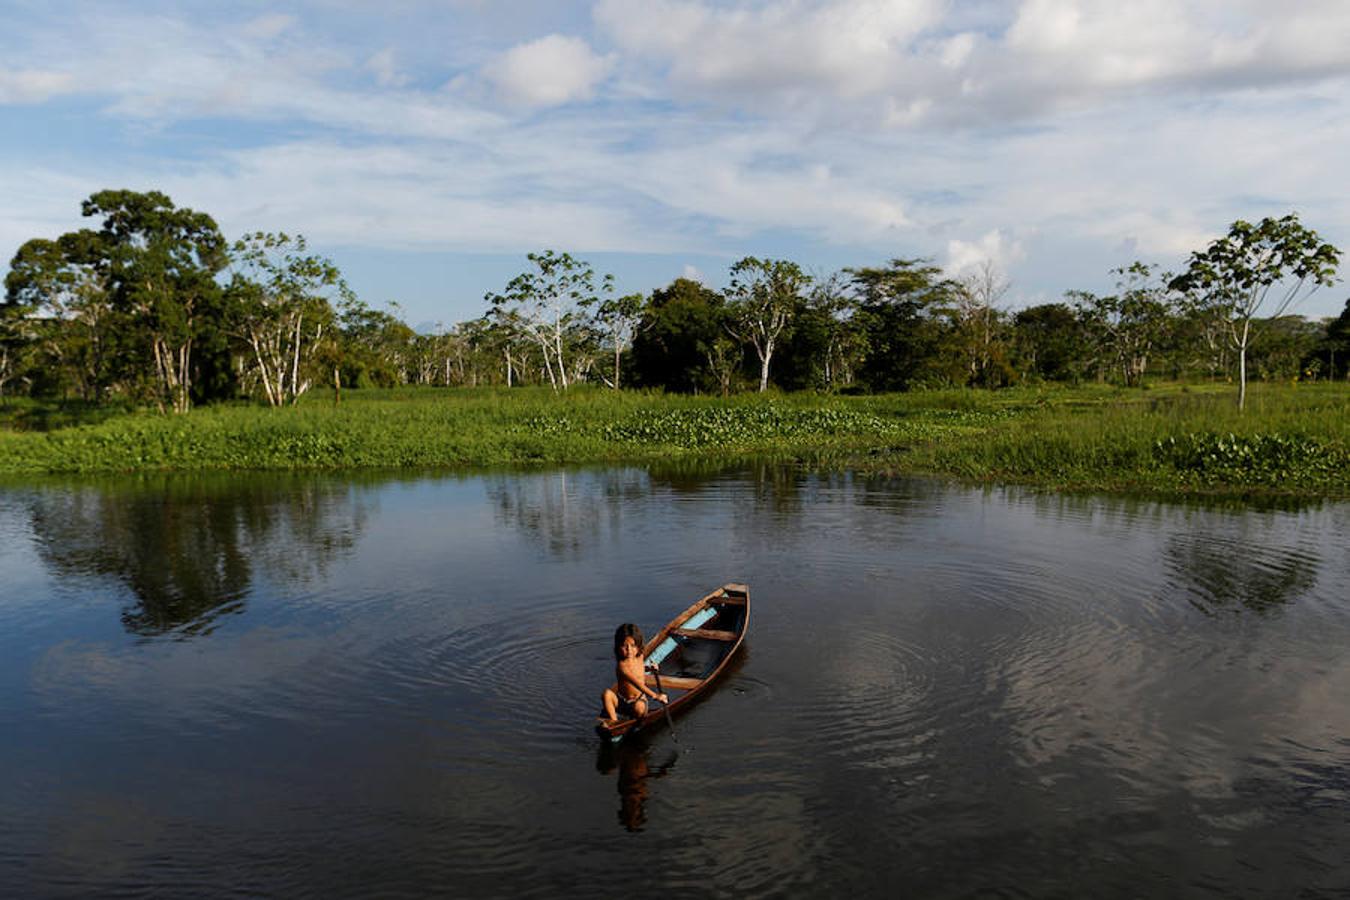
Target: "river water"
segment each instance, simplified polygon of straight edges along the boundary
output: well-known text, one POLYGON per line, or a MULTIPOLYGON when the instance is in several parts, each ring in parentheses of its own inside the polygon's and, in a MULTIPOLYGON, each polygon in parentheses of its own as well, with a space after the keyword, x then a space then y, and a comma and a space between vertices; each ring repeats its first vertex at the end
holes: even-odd
POLYGON ((669 896, 1346 896, 1350 869, 1350 505, 1184 505, 809 472, 765 465, 721 470, 635 468, 461 475, 176 477, 0 487, 0 894, 7 896, 551 896, 634 890, 669 896), (674 724, 613 750, 590 731, 600 692, 612 673, 613 627, 631 619, 649 634, 700 595, 730 580, 751 585, 752 622, 743 653, 722 684, 674 724))

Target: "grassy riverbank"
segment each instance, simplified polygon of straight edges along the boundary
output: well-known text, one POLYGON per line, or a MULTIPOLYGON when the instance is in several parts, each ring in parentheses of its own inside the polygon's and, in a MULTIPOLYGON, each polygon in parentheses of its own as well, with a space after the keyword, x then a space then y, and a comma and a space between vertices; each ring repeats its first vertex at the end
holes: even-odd
POLYGON ((583 389, 556 396, 544 389, 358 391, 336 407, 322 395, 308 398, 298 408, 270 409, 244 405, 211 407, 173 418, 149 413, 98 414, 98 420, 69 425, 81 416, 12 405, 0 411, 0 474, 166 470, 402 468, 637 462, 676 458, 771 456, 873 471, 934 473, 974 480, 1019 482, 1059 489, 1202 493, 1280 492, 1350 496, 1350 387, 1343 385, 1256 385, 1245 414, 1236 412, 1232 388, 1171 386, 1144 391, 1100 387, 928 392, 862 397, 744 395, 725 399, 583 389), (45 431, 17 430, 36 420, 60 425, 45 431))

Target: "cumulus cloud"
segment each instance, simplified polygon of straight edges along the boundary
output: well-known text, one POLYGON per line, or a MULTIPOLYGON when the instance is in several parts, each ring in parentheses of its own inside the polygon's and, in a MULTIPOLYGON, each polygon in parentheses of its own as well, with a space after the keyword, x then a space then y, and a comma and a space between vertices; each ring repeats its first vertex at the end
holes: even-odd
POLYGON ((490 62, 483 68, 483 75, 507 102, 528 107, 547 107, 590 98, 596 86, 605 76, 611 65, 609 61, 595 53, 586 42, 578 38, 554 34, 513 48, 490 62))
POLYGON ((1127 4, 1093 0, 1025 0, 1006 33, 1006 45, 1013 59, 1035 63, 1040 70, 1057 68, 1061 79, 1107 87, 1232 79, 1237 84, 1350 71, 1343 44, 1350 38, 1350 8, 1343 3, 1314 0, 1273 14, 1268 4, 1256 0, 1220 3, 1197 0, 1140 0, 1127 4))
POLYGON ((557 246, 578 250, 725 256, 744 251, 865 264, 898 255, 934 257, 951 270, 985 257, 1017 270, 1018 289, 1056 295, 1066 287, 1094 289, 1126 252, 1171 267, 1234 220, 1296 210, 1335 244, 1350 242, 1350 201, 1325 188, 1340 176, 1340 148, 1350 142, 1349 4, 1311 0, 1278 12, 1257 1, 1142 0, 1142 6, 1066 0, 963 4, 923 0, 797 0, 787 3, 685 0, 599 0, 589 21, 582 6, 493 32, 476 16, 502 18, 492 5, 466 0, 444 15, 468 16, 435 34, 369 33, 304 15, 235 22, 95 6, 78 30, 56 18, 0 36, 0 103, 23 103, 28 141, 41 141, 41 100, 76 91, 102 108, 87 124, 99 138, 154 130, 167 155, 120 156, 67 145, 59 165, 16 144, 5 148, 0 189, 14 211, 0 223, 0 256, 26 238, 78 226, 78 200, 108 185, 166 189, 180 203, 212 212, 228 229, 285 227, 333 244, 481 252, 557 246), (196 119, 225 123, 215 141, 176 141, 179 123, 196 119), (535 112, 591 98, 561 115, 535 112), (428 89, 449 81, 470 90, 428 89))
POLYGON ((1123 93, 1236 88, 1349 75, 1350 61, 1343 48, 1350 39, 1350 5, 1332 0, 1316 0, 1275 14, 1260 0, 1220 3, 1203 0, 1144 0, 1128 4, 1105 0, 1027 0, 1015 6, 990 5, 962 18, 937 0, 819 0, 769 5, 745 2, 715 6, 702 0, 601 0, 595 7, 596 23, 638 68, 647 67, 676 94, 753 111, 788 108, 834 122, 844 119, 892 129, 932 125, 979 126, 1049 113, 1066 107, 1111 102, 1123 93))
POLYGON ((997 228, 972 241, 954 239, 948 240, 943 268, 947 275, 955 277, 965 274, 989 261, 999 270, 1006 271, 1026 255, 1022 244, 997 228))
POLYGON ((0 102, 39 102, 54 93, 77 93, 97 100, 111 119, 144 121, 159 126, 201 117, 284 122, 344 130, 367 136, 453 138, 494 126, 501 121, 497 111, 478 108, 442 91, 403 91, 410 80, 399 68, 394 47, 354 55, 302 32, 296 20, 288 16, 270 16, 242 24, 211 25, 159 16, 108 13, 91 14, 83 29, 53 40, 49 32, 36 31, 23 52, 38 64, 15 73, 0 68, 0 102), (375 87, 366 89, 343 76, 363 72, 374 76, 375 87), (62 59, 60 71, 49 63, 62 59))
POLYGON ((933 0, 854 0, 832 3, 761 5, 739 4, 727 9, 689 0, 601 0, 594 9, 597 22, 626 54, 656 61, 668 67, 668 77, 676 89, 710 98, 738 98, 753 102, 810 103, 822 97, 859 97, 885 93, 903 66, 905 50, 915 38, 940 21, 941 4, 933 0))

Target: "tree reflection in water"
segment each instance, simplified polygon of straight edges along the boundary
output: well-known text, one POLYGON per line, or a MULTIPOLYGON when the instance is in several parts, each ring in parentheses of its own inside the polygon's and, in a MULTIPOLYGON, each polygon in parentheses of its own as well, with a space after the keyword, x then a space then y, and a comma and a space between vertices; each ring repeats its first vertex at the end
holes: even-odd
POLYGON ((1015 499, 1029 498, 1038 517, 1061 522, 1075 522, 1105 534, 1119 534, 1122 540, 1146 528, 1161 536, 1159 555, 1171 582, 1194 608, 1208 616, 1227 611, 1248 611, 1264 615, 1316 591, 1325 550, 1319 546, 1321 535, 1305 524, 1305 517, 1324 509, 1325 501, 1292 497, 1192 498, 1163 501, 1145 498, 1027 493, 1015 488, 999 488, 1015 499))
POLYGON ((1225 609, 1241 608, 1256 613, 1267 613, 1313 591, 1318 583, 1318 563, 1315 557, 1301 553, 1297 549, 1250 544, 1213 533, 1175 534, 1169 538, 1164 552, 1171 574, 1184 584, 1189 602, 1201 612, 1211 616, 1225 609))
POLYGON ((367 512, 352 496, 349 483, 251 474, 243 478, 220 476, 170 477, 38 491, 29 497, 30 516, 40 558, 58 574, 111 577, 124 584, 136 597, 135 604, 122 609, 122 623, 128 632, 147 637, 172 633, 179 638, 209 634, 223 616, 242 611, 254 580, 261 575, 292 585, 323 575, 329 564, 357 544, 367 512))
POLYGON ((603 470, 564 470, 534 475, 509 474, 485 476, 486 492, 498 523, 516 529, 542 546, 552 558, 581 559, 604 537, 615 538, 621 533, 623 519, 623 501, 646 496, 650 491, 646 473, 637 469, 607 469, 603 470))

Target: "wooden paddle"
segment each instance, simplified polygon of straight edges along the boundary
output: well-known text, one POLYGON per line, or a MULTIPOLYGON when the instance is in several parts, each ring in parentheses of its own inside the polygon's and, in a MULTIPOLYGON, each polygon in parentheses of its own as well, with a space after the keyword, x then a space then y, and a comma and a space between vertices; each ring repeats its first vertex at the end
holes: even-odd
MULTIPOLYGON (((678 740, 669 711, 668 698, 667 701, 662 703, 663 711, 672 735, 672 739, 678 744, 678 740)), ((665 694, 661 684, 659 672, 659 665, 652 665, 650 667, 654 677, 658 694, 665 694)))

